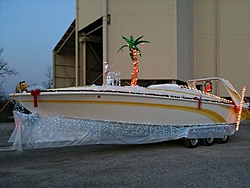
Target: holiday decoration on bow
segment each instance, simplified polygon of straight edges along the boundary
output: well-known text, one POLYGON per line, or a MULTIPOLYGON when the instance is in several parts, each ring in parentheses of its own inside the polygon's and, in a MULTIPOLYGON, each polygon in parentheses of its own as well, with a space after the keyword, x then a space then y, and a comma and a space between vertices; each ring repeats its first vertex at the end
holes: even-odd
POLYGON ((206 81, 204 85, 205 89, 205 92, 211 92, 212 90, 212 83, 210 81, 206 81))
POLYGON ((35 109, 37 106, 38 108, 37 97, 41 92, 40 89, 36 89, 38 90, 33 90, 32 89, 31 94, 34 98, 34 105, 35 109))
POLYGON ((198 109, 201 109, 202 104, 201 100, 201 96, 200 98, 196 97, 193 97, 195 98, 193 99, 198 101, 198 109))
POLYGON ((148 41, 140 41, 140 40, 143 36, 140 37, 135 40, 134 40, 132 35, 129 39, 123 36, 122 37, 127 43, 127 44, 122 46, 118 51, 118 52, 122 51, 124 47, 129 47, 130 52, 130 56, 133 62, 132 63, 133 69, 131 82, 131 86, 135 86, 137 85, 138 73, 139 72, 138 65, 139 61, 138 60, 138 53, 141 57, 142 56, 140 51, 137 45, 145 43, 151 43, 148 41))

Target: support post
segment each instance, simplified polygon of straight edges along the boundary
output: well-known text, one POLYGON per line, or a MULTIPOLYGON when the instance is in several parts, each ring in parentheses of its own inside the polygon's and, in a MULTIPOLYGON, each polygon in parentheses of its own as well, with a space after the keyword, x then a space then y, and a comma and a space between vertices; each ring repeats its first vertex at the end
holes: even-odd
POLYGON ((106 85, 106 71, 105 67, 107 67, 108 63, 108 0, 103 0, 103 85, 106 85))
POLYGON ((79 3, 78 1, 80 0, 76 0, 76 12, 75 27, 75 86, 78 86, 78 76, 79 72, 78 70, 79 64, 78 66, 79 57, 78 55, 79 51, 78 47, 79 43, 78 36, 78 25, 79 9, 79 3))

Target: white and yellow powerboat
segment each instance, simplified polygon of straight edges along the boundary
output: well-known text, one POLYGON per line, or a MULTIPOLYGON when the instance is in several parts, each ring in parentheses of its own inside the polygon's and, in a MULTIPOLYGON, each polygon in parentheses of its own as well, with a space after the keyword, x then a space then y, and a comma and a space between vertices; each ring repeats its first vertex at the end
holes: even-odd
MULTIPOLYGON (((243 99, 229 82, 225 79, 214 77, 216 78, 197 79, 188 81, 188 86, 182 86, 175 84, 168 84, 152 85, 146 88, 137 86, 96 86, 74 87, 57 89, 39 90, 34 91, 10 94, 10 97, 33 113, 37 113, 41 115, 78 119, 87 122, 93 121, 107 125, 107 121, 110 125, 120 123, 142 128, 144 126, 157 127, 161 127, 165 126, 169 128, 176 127, 183 129, 185 127, 192 128, 192 130, 199 130, 204 133, 200 136, 197 131, 193 131, 196 135, 190 136, 190 132, 186 135, 180 135, 174 138, 188 138, 187 146, 196 147, 196 143, 190 143, 194 137, 206 139, 208 137, 217 137, 223 138, 235 132, 238 128, 238 123, 246 118, 248 106, 245 104, 243 99), (195 86, 197 82, 203 82, 207 81, 211 82, 216 80, 221 82, 224 85, 232 100, 228 100, 204 91, 197 90, 195 86), (215 134, 208 136, 207 133, 211 134, 211 129, 215 130, 216 126, 220 127, 221 125, 225 126, 229 126, 230 131, 228 132, 223 129, 224 133, 219 136, 215 134), (206 128, 205 134, 203 129, 206 128)), ((205 140, 205 144, 209 145, 209 140, 205 140)))

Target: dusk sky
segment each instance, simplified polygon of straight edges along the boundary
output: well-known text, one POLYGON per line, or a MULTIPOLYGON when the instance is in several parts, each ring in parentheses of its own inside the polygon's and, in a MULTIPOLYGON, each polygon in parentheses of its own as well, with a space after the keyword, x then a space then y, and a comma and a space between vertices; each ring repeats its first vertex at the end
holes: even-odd
POLYGON ((44 74, 48 65, 52 65, 53 58, 52 55, 52 51, 75 18, 75 0, 0 0, 0 48, 4 48, 1 58, 8 62, 10 68, 15 68, 19 74, 18 76, 6 76, 3 87, 7 94, 15 91, 16 84, 21 81, 25 80, 28 85, 34 85, 32 84, 42 85, 42 82, 46 81, 46 77, 44 74))

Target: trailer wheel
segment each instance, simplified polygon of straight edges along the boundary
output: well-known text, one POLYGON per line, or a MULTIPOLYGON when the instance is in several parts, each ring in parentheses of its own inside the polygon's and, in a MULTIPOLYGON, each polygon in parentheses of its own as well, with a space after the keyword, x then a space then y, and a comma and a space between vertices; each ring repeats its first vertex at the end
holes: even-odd
POLYGON ((212 133, 208 133, 207 136, 207 138, 203 139, 200 140, 202 145, 207 146, 212 146, 214 142, 213 134, 212 133))
POLYGON ((184 139, 184 145, 189 148, 196 148, 198 146, 199 142, 198 138, 186 139, 188 138, 184 139))
POLYGON ((229 137, 230 136, 226 135, 222 138, 218 138, 217 141, 218 143, 223 144, 227 143, 229 139, 229 137))

